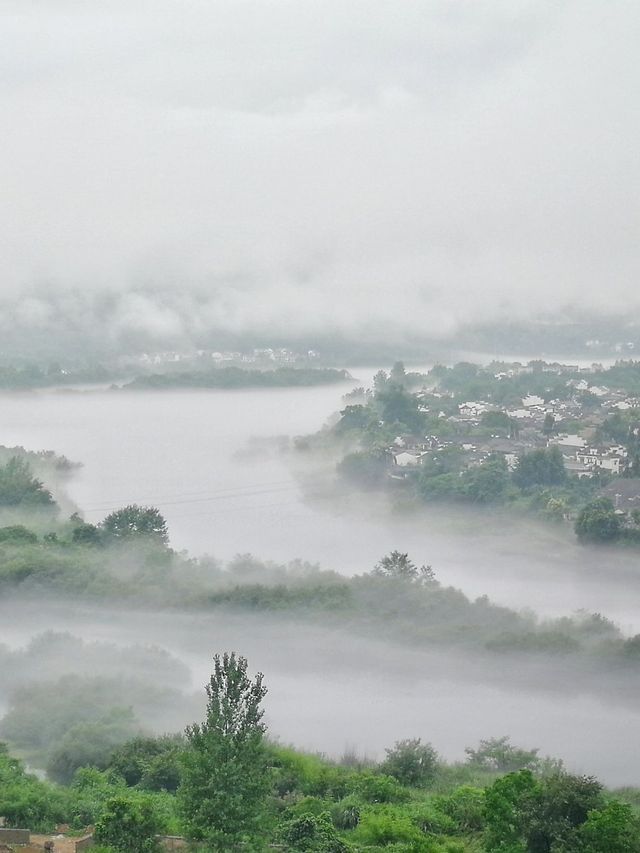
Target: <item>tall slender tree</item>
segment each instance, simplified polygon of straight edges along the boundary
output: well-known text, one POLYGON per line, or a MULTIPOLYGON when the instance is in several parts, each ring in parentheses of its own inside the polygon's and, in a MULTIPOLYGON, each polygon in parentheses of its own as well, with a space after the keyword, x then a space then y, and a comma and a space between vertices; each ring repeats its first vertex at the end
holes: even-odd
POLYGON ((261 826, 269 788, 269 779, 264 740, 265 726, 262 720, 264 712, 260 705, 267 692, 261 672, 252 680, 247 674, 248 664, 245 658, 232 652, 214 656, 214 670, 205 688, 208 699, 205 721, 187 727, 186 734, 190 748, 185 752, 182 784, 178 793, 188 831, 193 839, 205 841, 211 851, 260 850, 266 834, 261 826))

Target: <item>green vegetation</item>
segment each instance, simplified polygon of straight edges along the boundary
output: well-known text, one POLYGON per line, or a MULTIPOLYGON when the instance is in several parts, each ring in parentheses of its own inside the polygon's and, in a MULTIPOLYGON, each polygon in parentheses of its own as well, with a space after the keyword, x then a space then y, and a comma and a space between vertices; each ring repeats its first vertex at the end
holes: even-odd
MULTIPOLYGON (((513 746, 507 738, 492 738, 468 749, 465 763, 449 764, 418 736, 393 743, 380 763, 347 757, 341 763, 269 742, 261 712, 266 689, 261 676, 249 677, 247 660, 234 654, 216 656, 207 689, 206 718, 177 735, 155 736, 180 700, 189 683, 187 670, 160 649, 117 648, 48 632, 24 649, 0 648, 0 698, 8 710, 0 723, 0 737, 10 745, 0 751, 0 811, 11 825, 47 830, 62 822, 79 831, 92 824, 102 851, 156 851, 158 834, 185 834, 202 851, 262 850, 273 844, 286 852, 345 853, 640 853, 639 836, 634 790, 614 798, 594 780, 565 773, 561 763, 539 758, 537 750, 513 746), (48 782, 27 773, 22 761, 46 770, 48 782)), ((522 681, 530 689, 546 684, 551 671, 566 689, 606 693, 616 677, 625 682, 627 698, 633 694, 640 657, 640 637, 628 638, 598 613, 544 621, 440 585, 431 566, 416 564, 406 552, 392 550, 367 572, 349 579, 301 562, 282 567, 241 554, 225 566, 209 558, 194 560, 171 550, 165 520, 155 507, 126 506, 92 526, 76 515, 64 520, 51 511, 44 522, 31 505, 19 505, 22 521, 0 527, 0 587, 4 596, 46 595, 169 607, 193 613, 244 612, 277 617, 278 622, 327 628, 406 648, 450 655, 461 665, 483 661, 487 679, 522 681), (518 666, 504 667, 506 656, 518 666)), ((490 501, 497 490, 516 488, 500 458, 462 478, 477 502, 490 501)), ((559 462, 550 451, 537 454, 524 470, 521 492, 562 485, 559 462)), ((601 536, 613 507, 604 505, 584 518, 586 537, 601 536)), ((22 464, 29 488, 46 489, 22 464)))
MULTIPOLYGON (((498 664, 491 678, 504 679, 499 661, 519 656, 521 678, 529 673, 536 684, 540 677, 533 663, 544 655, 546 671, 554 670, 569 690, 574 685, 591 693, 604 692, 620 672, 635 673, 640 659, 637 638, 626 639, 616 627, 597 615, 579 614, 570 618, 539 621, 535 616, 500 607, 483 598, 472 601, 458 590, 439 584, 430 565, 418 566, 407 554, 396 550, 385 556, 370 571, 348 578, 301 562, 286 566, 263 562, 242 554, 224 566, 211 558, 193 559, 170 548, 165 520, 156 508, 130 505, 109 514, 100 524, 88 524, 76 514, 65 520, 49 512, 44 522, 38 513, 22 509, 22 523, 0 527, 0 590, 5 597, 43 595, 96 601, 127 602, 144 608, 161 606, 193 612, 239 612, 297 622, 426 651, 439 650, 487 659, 498 664)), ((72 642, 49 638, 52 652, 70 642, 66 655, 77 664, 62 671, 60 683, 49 683, 42 693, 31 693, 28 682, 20 682, 15 654, 0 648, 0 661, 7 675, 1 688, 10 706, 0 732, 23 755, 51 769, 56 778, 66 781, 88 756, 95 767, 104 767, 108 751, 145 732, 142 721, 149 712, 141 696, 157 698, 151 685, 112 683, 120 675, 96 652, 100 662, 81 671, 72 642), (61 701, 69 696, 73 714, 61 701), (37 716, 48 707, 49 718, 37 716)), ((494 467, 472 473, 468 484, 484 500, 505 474, 499 460, 494 467)), ((554 471, 541 456, 531 470, 554 471)), ((45 663, 49 650, 42 641, 38 652, 45 663)), ((22 662, 23 673, 34 665, 32 660, 22 662)))
POLYGON ((0 365, 0 388, 10 390, 34 389, 75 384, 96 383, 103 383, 109 380, 111 374, 106 368, 100 365, 63 370, 59 364, 54 363, 44 366, 33 363, 10 365, 0 365))
POLYGON ((181 834, 192 840, 194 851, 266 850, 271 844, 288 853, 551 853, 640 853, 640 820, 629 802, 638 799, 637 791, 627 789, 615 798, 593 778, 568 774, 560 762, 538 759, 537 750, 514 747, 506 737, 483 741, 477 748, 467 748, 467 762, 450 765, 438 758, 432 746, 415 739, 401 741, 386 750, 385 761, 354 763, 352 755, 338 762, 268 742, 261 704, 266 692, 261 675, 250 678, 246 659, 232 653, 214 656, 214 670, 206 687, 208 702, 204 722, 187 727, 186 737, 135 738, 111 752, 103 769, 81 766, 64 785, 43 781, 25 771, 23 764, 0 745, 0 808, 8 826, 25 826, 45 832, 64 821, 77 831, 94 824, 96 841, 106 853, 152 853, 159 849, 158 834, 181 834), (161 759, 170 786, 149 785, 149 770, 161 759))
POLYGON ((520 459, 513 476, 513 482, 523 491, 537 487, 546 487, 567 484, 568 476, 566 471, 562 454, 559 448, 555 446, 547 449, 537 449, 523 455, 520 459))
POLYGON ((153 801, 149 798, 131 799, 125 796, 117 796, 107 801, 95 828, 95 840, 100 844, 122 853, 152 853, 160 849, 155 837, 162 827, 155 812, 153 801))
POLYGON ((223 852, 240 849, 264 836, 266 800, 270 788, 266 754, 263 741, 265 729, 261 704, 266 693, 261 673, 252 680, 247 676, 247 660, 232 653, 214 657, 214 670, 206 687, 208 701, 205 721, 187 727, 186 734, 189 747, 184 753, 182 780, 178 793, 181 809, 189 836, 207 843, 207 849, 223 852))
MULTIPOLYGON (((532 513, 553 522, 577 522, 583 510, 603 499, 602 490, 618 476, 634 478, 640 470, 640 421, 638 402, 625 399, 637 387, 628 377, 640 376, 640 362, 606 370, 592 369, 586 375, 577 368, 533 362, 526 366, 495 363, 485 368, 463 362, 450 368, 438 365, 424 375, 407 373, 399 362, 388 372, 378 371, 371 391, 361 393, 341 411, 338 422, 296 445, 299 449, 314 450, 334 459, 341 484, 350 483, 362 490, 387 490, 405 507, 429 503, 460 503, 532 513), (553 444, 560 432, 581 433, 576 442, 593 442, 595 453, 578 460, 577 446, 553 444), (626 409, 613 409, 616 400, 626 409)), ((589 532, 590 524, 577 523, 576 530, 580 542, 640 543, 640 531, 630 512, 619 512, 611 530, 589 532)), ((636 491, 640 498, 640 479, 636 491)))
POLYGON ((128 390, 162 390, 180 388, 221 389, 242 388, 307 387, 344 382, 351 378, 346 370, 331 368, 301 368, 281 367, 271 370, 245 369, 233 366, 201 370, 189 370, 139 376, 122 387, 128 390))
POLYGON ((394 778, 403 785, 415 787, 424 785, 433 780, 436 774, 438 759, 436 752, 430 744, 422 744, 420 738, 400 741, 391 749, 386 750, 387 756, 381 767, 382 772, 394 778))
POLYGON ((484 597, 472 601, 459 590, 440 585, 431 566, 415 564, 406 553, 394 551, 382 558, 370 571, 350 578, 297 561, 287 566, 261 562, 248 555, 240 555, 225 566, 210 558, 194 559, 173 551, 167 543, 166 523, 155 508, 127 507, 108 516, 100 525, 88 525, 76 516, 66 521, 52 521, 46 534, 40 535, 28 527, 0 529, 0 588, 5 596, 42 593, 65 597, 72 595, 86 600, 136 603, 144 607, 163 606, 196 612, 243 612, 253 614, 277 614, 279 619, 298 621, 417 648, 463 650, 467 654, 497 657, 520 654, 528 657, 553 653, 553 666, 566 669, 568 681, 581 678, 588 682, 587 690, 605 689, 607 676, 589 681, 588 671, 603 671, 610 667, 635 668, 640 657, 615 626, 598 615, 578 614, 573 617, 540 621, 530 613, 520 613, 494 604, 484 597), (150 526, 117 523, 115 536, 109 519, 150 519, 150 526))
POLYGON ((45 488, 42 482, 35 477, 28 462, 19 456, 12 456, 4 465, 0 466, 0 507, 51 509, 55 506, 51 492, 45 488))
MULTIPOLYGON (((125 541, 145 539, 163 544, 168 544, 168 534, 166 521, 157 509, 153 507, 141 507, 137 505, 129 505, 121 509, 110 513, 101 524, 101 530, 103 537, 106 541, 125 541)), ((85 538, 87 524, 78 528, 83 531, 80 538, 85 538)), ((74 534, 78 540, 77 529, 74 534)))
POLYGON ((575 527, 578 538, 585 542, 606 542, 614 540, 619 536, 621 524, 620 520, 616 514, 612 501, 606 498, 599 498, 592 501, 580 510, 576 522, 575 527))

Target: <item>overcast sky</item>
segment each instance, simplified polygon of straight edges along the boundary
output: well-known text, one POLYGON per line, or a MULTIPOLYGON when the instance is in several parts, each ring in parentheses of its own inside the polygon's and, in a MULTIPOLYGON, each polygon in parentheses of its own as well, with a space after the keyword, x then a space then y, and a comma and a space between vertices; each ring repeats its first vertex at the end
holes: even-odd
POLYGON ((122 0, 0 0, 0 94, 4 128, 0 138, 2 296, 19 306, 12 320, 43 329, 53 321, 52 294, 71 313, 112 293, 110 323, 170 336, 214 325, 241 330, 338 328, 364 333, 389 327, 440 335, 473 320, 581 308, 625 311, 639 307, 640 2, 594 0, 466 0, 122 0))

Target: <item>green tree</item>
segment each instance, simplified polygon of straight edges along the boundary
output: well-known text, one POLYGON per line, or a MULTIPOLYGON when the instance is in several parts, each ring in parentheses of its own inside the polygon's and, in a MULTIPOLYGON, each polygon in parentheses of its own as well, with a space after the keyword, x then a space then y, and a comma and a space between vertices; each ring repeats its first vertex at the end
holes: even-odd
POLYGON ((640 853, 640 821, 629 805, 613 801, 600 810, 591 811, 578 833, 580 853, 640 853))
POLYGON ((464 462, 464 453, 459 447, 453 446, 440 449, 435 453, 426 457, 419 471, 419 481, 440 475, 460 472, 464 462))
POLYGON ((81 722, 69 728, 51 751, 47 763, 47 775, 55 781, 64 784, 70 784, 77 769, 88 766, 103 770, 108 766, 114 749, 126 741, 140 729, 131 708, 116 708, 105 714, 104 718, 96 721, 81 722))
POLYGON ((408 553, 404 553, 394 550, 382 558, 374 567, 372 574, 383 577, 405 580, 429 582, 434 580, 434 573, 431 566, 424 566, 418 567, 409 557, 408 553))
POLYGON ((600 784, 594 778, 575 776, 560 772, 543 779, 536 779, 529 770, 522 770, 502 777, 485 791, 485 814, 486 822, 485 843, 487 851, 501 851, 505 853, 545 853, 578 851, 578 833, 591 811, 602 807, 603 802, 600 784))
POLYGON ((558 498, 550 497, 547 502, 544 508, 544 514, 550 519, 554 521, 563 521, 569 511, 569 506, 566 500, 562 498, 558 498))
POLYGON ((552 850, 575 847, 576 830, 585 822, 590 811, 603 806, 602 787, 593 777, 577 776, 560 772, 541 781, 537 795, 525 811, 525 836, 529 853, 547 853, 552 850))
POLYGON ((205 689, 208 697, 205 721, 187 727, 186 734, 189 746, 184 755, 183 776, 178 793, 188 832, 195 839, 205 841, 211 851, 233 851, 241 849, 260 849, 265 833, 261 826, 270 781, 267 767, 261 704, 267 691, 260 672, 252 681, 247 674, 247 660, 241 656, 226 653, 214 656, 214 670, 205 689))
POLYGON ((0 506, 12 506, 25 505, 43 508, 55 508, 55 503, 50 491, 44 487, 43 483, 34 477, 28 462, 17 456, 10 458, 4 466, 0 466, 0 506))
POLYGON ((370 488, 379 485, 384 479, 389 467, 387 454, 384 450, 375 449, 368 451, 356 451, 348 454, 337 464, 337 471, 340 476, 350 481, 361 488, 370 488))
POLYGON ((536 449, 525 454, 519 458, 517 467, 513 474, 513 482, 524 490, 537 486, 561 485, 567 481, 567 475, 561 450, 557 447, 536 449))
POLYGON ((36 831, 47 831, 66 819, 68 802, 64 792, 26 772, 22 763, 9 755, 6 745, 0 741, 0 811, 9 827, 22 827, 27 826, 36 831))
POLYGON ((539 762, 537 749, 525 750, 512 745, 508 736, 497 738, 491 738, 480 741, 479 746, 475 749, 469 747, 465 748, 468 763, 473 766, 494 770, 505 773, 525 769, 534 769, 539 762))
POLYGON ((389 378, 392 383, 398 385, 403 386, 406 380, 406 372, 403 361, 396 361, 392 367, 389 378))
POLYGON ((37 543, 38 537, 34 532, 22 525, 12 525, 0 528, 0 542, 6 542, 10 544, 32 544, 37 543))
POLYGON ((76 544, 87 545, 100 545, 102 540, 100 528, 93 524, 86 522, 75 512, 70 519, 73 524, 72 537, 72 542, 76 544))
POLYGON ((352 404, 345 407, 341 412, 341 418, 335 427, 335 432, 340 433, 344 433, 353 430, 361 431, 367 428, 371 421, 371 412, 368 407, 361 404, 352 404))
POLYGON ((397 425, 399 429, 415 433, 423 433, 425 426, 425 415, 420 411, 418 399, 402 386, 390 383, 381 390, 376 392, 375 399, 376 405, 380 413, 381 418, 386 425, 397 425))
POLYGON ((494 434, 501 434, 507 436, 511 434, 512 419, 504 412, 496 410, 491 410, 481 414, 481 423, 482 427, 494 434))
POLYGON ((128 786, 139 786, 148 790, 163 790, 175 792, 179 786, 181 771, 181 760, 185 745, 183 735, 167 735, 159 737, 138 737, 126 742, 112 753, 108 766, 124 779, 128 786))
POLYGON ((619 536, 621 525, 613 504, 611 500, 605 497, 599 497, 590 502, 580 510, 575 523, 575 531, 579 541, 596 543, 613 541, 619 536))
POLYGON ((381 763, 380 771, 397 779, 401 784, 414 787, 426 785, 434 778, 438 765, 438 755, 431 744, 422 744, 421 738, 401 740, 395 743, 393 747, 385 750, 387 758, 381 763))
POLYGON ((166 544, 168 540, 168 533, 166 521, 157 508, 153 507, 144 507, 132 504, 111 513, 103 520, 101 527, 106 537, 111 540, 124 541, 134 539, 145 539, 166 544))
POLYGON ((281 838, 286 845, 286 850, 304 853, 347 853, 351 849, 337 834, 330 817, 327 813, 316 815, 305 813, 285 824, 280 831, 281 838))
POLYGON ((373 379, 373 383, 374 389, 376 393, 382 391, 387 385, 389 381, 388 374, 383 370, 379 370, 375 375, 373 379))
POLYGON ((509 485, 509 476, 507 463, 503 456, 493 454, 480 465, 465 471, 462 480, 462 495, 468 500, 478 503, 495 503, 502 502, 506 498, 509 485))
POLYGON ((123 853, 153 853, 160 848, 154 836, 160 831, 159 822, 154 812, 153 805, 150 799, 138 797, 134 799, 124 796, 117 796, 107 801, 104 811, 96 825, 94 835, 96 842, 123 853))

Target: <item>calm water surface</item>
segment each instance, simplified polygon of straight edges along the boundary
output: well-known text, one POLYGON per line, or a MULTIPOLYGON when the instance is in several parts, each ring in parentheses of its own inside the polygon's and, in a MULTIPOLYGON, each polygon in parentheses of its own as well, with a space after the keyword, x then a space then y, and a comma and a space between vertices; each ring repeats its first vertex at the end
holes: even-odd
MULTIPOLYGON (((629 631, 640 631, 638 564, 636 555, 579 548, 568 531, 507 517, 432 509, 410 518, 388 512, 365 495, 319 504, 306 501, 286 454, 274 453, 270 438, 315 432, 342 404, 342 396, 353 384, 321 388, 163 393, 55 392, 5 395, 1 398, 0 444, 53 450, 85 463, 68 484, 68 492, 90 521, 98 521, 114 508, 133 502, 157 505, 168 520, 173 547, 227 558, 241 551, 281 562, 299 557, 348 574, 369 570, 379 557, 395 548, 409 551, 416 561, 432 563, 441 582, 456 584, 472 597, 486 593, 498 602, 552 616, 582 608, 603 612, 629 631)), ((96 613, 77 608, 22 611, 0 601, 1 641, 19 645, 48 627, 118 642, 159 642, 190 664, 196 686, 206 679, 212 649, 237 647, 270 676, 269 716, 273 733, 300 746, 338 753, 348 744, 377 755, 397 738, 419 736, 432 741, 447 757, 462 757, 462 746, 509 732, 517 742, 541 746, 543 752, 564 756, 573 768, 596 773, 610 783, 639 782, 633 756, 640 716, 633 708, 584 696, 501 688, 475 677, 459 662, 419 656, 399 668, 405 652, 377 650, 359 640, 337 642, 283 626, 215 620, 196 631, 192 618, 172 618, 170 631, 165 617, 96 613)), ((354 372, 365 381, 372 375, 354 372)))
MULTIPOLYGON (((8 394, 1 398, 0 444, 20 444, 30 449, 53 449, 83 463, 66 488, 89 521, 98 521, 113 509, 132 502, 158 506, 168 520, 173 546, 196 554, 209 553, 224 558, 249 551, 260 558, 287 561, 299 557, 348 574, 366 571, 384 554, 395 548, 409 552, 416 562, 431 563, 442 582, 456 584, 472 597, 484 594, 513 607, 528 607, 547 615, 566 614, 581 608, 606 614, 630 632, 640 631, 640 567, 637 555, 580 548, 568 530, 520 519, 459 510, 430 509, 412 517, 389 513, 379 502, 359 494, 345 503, 331 501, 320 504, 307 501, 292 470, 290 455, 275 452, 266 439, 314 432, 343 404, 342 397, 355 383, 317 388, 222 391, 117 392, 8 394)), ((369 382, 373 371, 353 371, 360 381, 369 382)))

